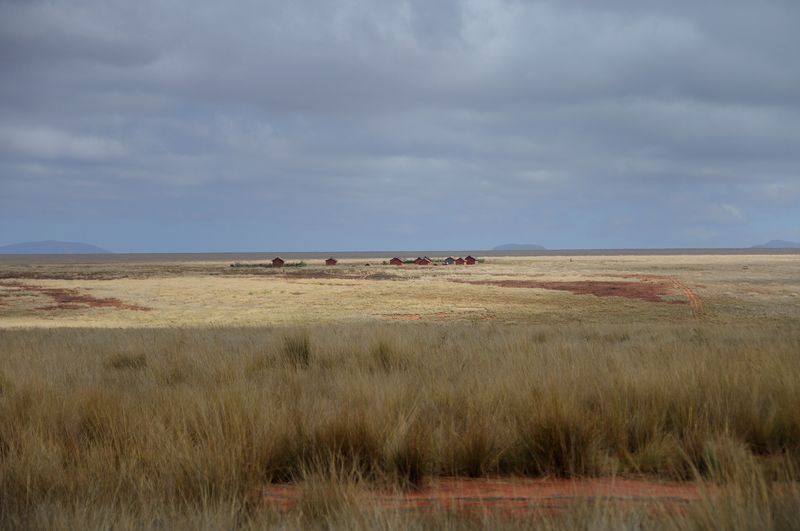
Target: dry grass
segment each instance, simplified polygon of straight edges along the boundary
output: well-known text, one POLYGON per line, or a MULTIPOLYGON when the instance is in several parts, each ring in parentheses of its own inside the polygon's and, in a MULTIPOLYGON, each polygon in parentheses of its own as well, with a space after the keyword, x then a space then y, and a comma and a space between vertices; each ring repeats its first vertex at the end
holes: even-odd
POLYGON ((301 270, 237 270, 226 263, 160 264, 66 264, 0 265, 0 528, 408 528, 511 528, 800 529, 800 468, 800 257, 764 256, 497 258, 472 268, 366 266, 354 262, 328 269, 311 264, 301 270), (521 519, 488 508, 476 513, 395 511, 365 502, 365 492, 375 488, 417 491, 434 477, 495 475, 572 478, 622 476, 701 482, 709 496, 676 512, 668 503, 635 508, 603 497, 555 513, 542 508, 521 519), (606 287, 648 279, 659 282, 665 303, 540 289, 548 285, 573 286, 596 280, 606 287), (298 506, 279 512, 264 502, 264 487, 289 482, 303 490, 298 506), (64 292, 86 301, 119 300, 117 307, 84 304, 68 308, 51 299, 64 292), (682 290, 668 291, 672 281, 693 291, 703 303, 702 316, 692 310, 682 290))
POLYGON ((542 515, 536 522, 558 529, 589 517, 608 524, 687 527, 784 528, 798 525, 797 493, 785 479, 796 480, 800 447, 800 328, 780 325, 651 324, 643 325, 526 325, 397 323, 380 325, 318 326, 292 329, 244 328, 98 330, 86 329, 4 331, 0 337, 0 527, 245 527, 267 525, 341 527, 478 527, 496 525, 501 515, 399 514, 354 505, 352 491, 374 485, 412 489, 434 476, 491 474, 572 477, 642 474, 661 479, 707 479, 728 489, 685 513, 655 517, 647 511, 620 512, 608 506, 577 508, 564 516, 542 515), (299 507, 286 515, 264 509, 262 490, 269 482, 302 481, 309 488, 299 507))

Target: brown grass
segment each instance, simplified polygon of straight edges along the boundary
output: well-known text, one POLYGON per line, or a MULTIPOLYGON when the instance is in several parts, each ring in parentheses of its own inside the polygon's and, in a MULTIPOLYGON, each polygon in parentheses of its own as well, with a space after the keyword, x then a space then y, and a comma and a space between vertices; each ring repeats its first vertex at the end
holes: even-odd
MULTIPOLYGON (((538 326, 398 323, 381 325, 321 326, 291 329, 246 328, 93 330, 89 329, 3 331, 0 343, 0 527, 107 526, 156 527, 235 527, 263 525, 358 527, 421 526, 479 527, 498 523, 491 514, 469 518, 451 514, 403 515, 354 504, 352 492, 365 488, 419 488, 430 478, 453 476, 604 477, 615 475, 681 480, 704 478, 730 489, 735 503, 720 495, 679 517, 664 517, 658 522, 698 522, 705 527, 717 510, 735 528, 745 505, 749 524, 767 517, 766 528, 797 515, 781 499, 800 500, 785 481, 796 480, 800 443, 800 329, 788 326, 688 324, 538 326), (296 482, 309 488, 298 508, 285 515, 274 514, 264 503, 264 487, 272 482, 296 482)), ((541 525, 563 526, 577 513, 539 518, 541 525)), ((608 523, 651 517, 609 510, 608 523)))
POLYGON ((0 265, 0 356, 0 528, 50 529, 235 528, 457 529, 492 528, 800 529, 800 472, 800 289, 797 256, 676 257, 497 258, 473 268, 395 268, 349 263, 327 270, 312 264, 300 270, 230 269, 229 263, 0 265), (639 504, 612 492, 554 501, 510 500, 522 513, 497 510, 504 502, 470 495, 454 504, 387 505, 386 500, 423 500, 437 496, 437 486, 464 483, 464 476, 481 486, 491 481, 593 484, 612 481, 677 482, 700 495, 676 504, 667 499, 639 504), (274 492, 292 492, 276 506, 274 492), (128 311, 123 305, 146 307, 151 311, 128 311), (611 296, 621 284, 628 296, 611 296))

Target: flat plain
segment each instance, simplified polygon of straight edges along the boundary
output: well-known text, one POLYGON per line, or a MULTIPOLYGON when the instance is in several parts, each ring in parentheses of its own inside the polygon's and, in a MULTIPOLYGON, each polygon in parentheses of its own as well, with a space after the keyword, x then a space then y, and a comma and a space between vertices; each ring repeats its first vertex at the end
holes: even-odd
POLYGON ((790 529, 800 528, 800 255, 488 257, 476 266, 388 266, 388 258, 346 259, 333 268, 311 259, 305 267, 231 267, 231 262, 0 262, 0 526, 14 528, 442 528, 506 527, 568 529, 573 527, 691 529, 699 528, 790 529))
POLYGON ((683 322, 701 317, 705 322, 783 322, 800 320, 800 258, 796 255, 726 255, 718 256, 648 256, 493 258, 473 266, 381 266, 386 259, 347 260, 334 267, 325 267, 321 261, 311 261, 303 268, 230 267, 231 262, 121 263, 64 263, 0 264, 0 327, 87 327, 258 326, 346 322, 377 322, 397 320, 541 323, 595 322, 606 323, 665 321, 683 322))

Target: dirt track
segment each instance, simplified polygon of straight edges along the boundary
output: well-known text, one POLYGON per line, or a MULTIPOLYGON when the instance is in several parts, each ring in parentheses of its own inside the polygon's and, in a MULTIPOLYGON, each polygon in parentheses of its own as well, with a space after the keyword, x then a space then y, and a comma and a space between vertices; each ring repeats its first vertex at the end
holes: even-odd
POLYGON ((693 315, 697 318, 701 318, 705 313, 704 307, 702 301, 693 290, 681 281, 674 277, 667 277, 672 281, 675 286, 683 291, 693 311, 693 315))
POLYGON ((704 306, 702 300, 690 287, 674 276, 654 275, 625 275, 624 278, 636 278, 644 280, 668 281, 677 289, 683 292, 691 308, 695 318, 700 318, 704 316, 705 312, 704 306))
MULTIPOLYGON (((577 504, 592 502, 609 503, 624 507, 658 504, 661 508, 681 508, 701 497, 701 493, 697 486, 692 484, 651 482, 639 480, 609 478, 569 480, 540 480, 516 478, 500 479, 496 478, 476 479, 449 478, 436 480, 419 491, 405 492, 390 492, 378 490, 362 491, 355 495, 359 503, 372 504, 384 509, 407 510, 428 510, 432 509, 468 511, 485 509, 516 513, 527 513, 545 510, 561 510, 577 504)), ((302 495, 302 487, 297 485, 272 485, 265 489, 264 496, 266 503, 279 510, 288 511, 297 505, 302 495)))

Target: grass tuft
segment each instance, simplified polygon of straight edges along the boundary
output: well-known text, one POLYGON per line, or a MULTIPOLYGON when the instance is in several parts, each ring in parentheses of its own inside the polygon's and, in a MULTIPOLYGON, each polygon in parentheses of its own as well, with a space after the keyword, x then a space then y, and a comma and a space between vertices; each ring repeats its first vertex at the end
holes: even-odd
POLYGON ((293 335, 284 338, 284 353, 287 360, 294 368, 309 368, 311 361, 311 353, 310 340, 308 335, 293 335))
POLYGON ((371 356, 380 370, 389 373, 395 371, 401 371, 407 369, 407 360, 394 348, 390 342, 385 339, 380 339, 371 351, 371 356))
POLYGON ((147 363, 146 354, 124 354, 120 353, 112 356, 107 362, 107 366, 113 369, 119 370, 134 369, 142 369, 146 367, 147 363))

